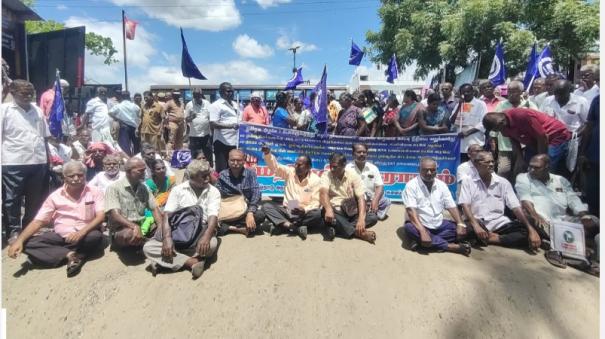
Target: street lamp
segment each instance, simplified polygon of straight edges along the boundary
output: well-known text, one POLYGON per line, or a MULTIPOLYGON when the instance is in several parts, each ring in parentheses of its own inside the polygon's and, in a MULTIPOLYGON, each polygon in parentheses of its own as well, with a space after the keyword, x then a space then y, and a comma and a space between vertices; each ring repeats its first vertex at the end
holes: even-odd
POLYGON ((287 49, 293 52, 293 73, 296 73, 297 69, 296 68, 296 53, 299 48, 301 48, 301 46, 294 46, 290 48, 287 49))

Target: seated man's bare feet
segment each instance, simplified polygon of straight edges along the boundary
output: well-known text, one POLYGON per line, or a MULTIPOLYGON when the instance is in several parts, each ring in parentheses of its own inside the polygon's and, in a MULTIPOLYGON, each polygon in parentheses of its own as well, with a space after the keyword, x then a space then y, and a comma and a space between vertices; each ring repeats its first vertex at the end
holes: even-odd
POLYGON ((361 239, 367 241, 373 244, 374 244, 376 239, 376 235, 375 232, 367 230, 358 237, 361 239))
POLYGON ((234 226, 229 226, 229 231, 232 232, 241 234, 247 236, 249 233, 247 228, 243 227, 239 228, 234 226))

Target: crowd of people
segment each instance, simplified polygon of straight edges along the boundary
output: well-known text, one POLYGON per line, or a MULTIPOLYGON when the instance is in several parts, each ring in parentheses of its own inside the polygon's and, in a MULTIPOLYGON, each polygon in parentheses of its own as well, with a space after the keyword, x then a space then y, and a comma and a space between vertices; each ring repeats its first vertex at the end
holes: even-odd
MULTIPOLYGON (((48 127, 49 109, 55 96, 44 94, 36 106, 34 85, 24 80, 11 80, 0 110, 2 122, 2 199, 3 233, 10 258, 24 252, 32 264, 54 267, 66 262, 68 277, 78 273, 87 257, 102 249, 105 233, 116 252, 139 248, 150 262, 148 268, 154 275, 160 270, 189 269, 195 279, 202 275, 207 259, 216 253, 220 237, 233 233, 247 235, 291 233, 306 239, 309 232, 321 232, 329 242, 336 237, 357 238, 374 244, 377 234, 369 228, 388 217, 391 201, 386 198, 380 169, 367 160, 372 150, 362 142, 351 145, 350 163, 344 153, 331 154, 328 169, 319 175, 313 169, 313 158, 301 153, 293 164, 281 164, 268 144, 263 146, 264 161, 274 174, 285 181, 283 199, 263 199, 255 170, 246 164, 246 150, 238 148, 238 127, 241 122, 339 135, 367 137, 393 137, 455 133, 461 139, 457 194, 452 195, 446 183, 436 178, 439 162, 429 157, 418 159, 418 176, 407 183, 402 194, 406 215, 391 216, 401 219, 412 250, 453 252, 469 256, 474 246, 496 245, 525 248, 532 252, 544 248, 547 260, 560 268, 574 262, 553 249, 550 236, 552 222, 569 221, 582 224, 589 249, 598 251, 599 217, 599 106, 598 67, 586 66, 581 69, 582 81, 576 90, 571 82, 553 77, 536 79, 528 93, 519 80, 510 81, 504 98, 489 81, 461 85, 456 91, 450 83, 444 83, 421 99, 415 91, 408 91, 383 98, 370 91, 329 95, 327 122, 316 122, 307 101, 288 92, 278 92, 274 109, 267 110, 260 93, 252 93, 250 103, 242 109, 234 100, 234 90, 230 83, 220 84, 220 98, 211 103, 195 88, 190 102, 183 102, 180 92, 134 95, 132 100, 127 90, 109 99, 106 88, 98 87, 70 136, 69 127, 64 138, 50 136, 48 127), (170 154, 189 148, 193 160, 187 163, 183 180, 176 180, 170 154)), ((598 274, 598 254, 586 253, 593 263, 586 270, 598 274)))

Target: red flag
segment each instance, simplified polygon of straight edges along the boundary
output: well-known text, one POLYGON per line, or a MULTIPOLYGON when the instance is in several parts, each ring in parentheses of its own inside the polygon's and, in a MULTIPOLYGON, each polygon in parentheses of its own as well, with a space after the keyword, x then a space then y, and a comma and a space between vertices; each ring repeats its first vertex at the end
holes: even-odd
POLYGON ((133 21, 135 20, 130 20, 126 17, 124 17, 125 33, 126 38, 130 40, 134 40, 136 27, 138 23, 139 22, 133 21))

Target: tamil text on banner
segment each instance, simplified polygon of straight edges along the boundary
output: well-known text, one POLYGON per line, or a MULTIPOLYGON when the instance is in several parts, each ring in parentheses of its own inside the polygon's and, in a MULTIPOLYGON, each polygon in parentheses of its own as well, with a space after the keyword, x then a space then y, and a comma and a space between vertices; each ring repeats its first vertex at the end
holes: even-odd
POLYGON ((314 171, 321 175, 324 170, 328 170, 330 153, 340 152, 346 155, 348 160, 352 162, 352 143, 361 142, 367 144, 369 148, 368 161, 378 166, 383 178, 385 195, 393 201, 401 201, 401 195, 406 183, 418 175, 418 162, 420 158, 426 156, 435 158, 439 166, 437 177, 446 183, 454 195, 456 190, 456 169, 459 163, 459 140, 455 134, 451 134, 428 136, 414 136, 391 138, 364 138, 314 134, 306 132, 259 125, 241 124, 239 128, 239 146, 248 156, 249 166, 255 166, 262 193, 268 196, 282 196, 284 182, 273 175, 264 162, 261 148, 264 143, 270 147, 272 152, 280 163, 286 165, 292 165, 299 154, 307 154, 312 158, 314 171))

